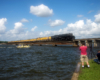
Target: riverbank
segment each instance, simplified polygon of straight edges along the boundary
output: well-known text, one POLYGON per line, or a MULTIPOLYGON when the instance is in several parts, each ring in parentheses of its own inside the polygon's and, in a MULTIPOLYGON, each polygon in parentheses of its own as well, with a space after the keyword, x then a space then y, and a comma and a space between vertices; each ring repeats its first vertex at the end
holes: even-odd
POLYGON ((81 66, 80 70, 78 80, 100 80, 100 64, 95 63, 93 60, 89 60, 90 67, 89 69, 85 63, 85 67, 84 70, 81 66))

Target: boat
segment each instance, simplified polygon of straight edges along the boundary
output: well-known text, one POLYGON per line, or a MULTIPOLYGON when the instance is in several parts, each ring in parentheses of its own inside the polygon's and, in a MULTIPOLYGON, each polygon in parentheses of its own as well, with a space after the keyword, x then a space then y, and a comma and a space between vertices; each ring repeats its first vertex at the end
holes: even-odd
POLYGON ((30 48, 30 45, 25 45, 21 44, 15 47, 19 48, 30 48))

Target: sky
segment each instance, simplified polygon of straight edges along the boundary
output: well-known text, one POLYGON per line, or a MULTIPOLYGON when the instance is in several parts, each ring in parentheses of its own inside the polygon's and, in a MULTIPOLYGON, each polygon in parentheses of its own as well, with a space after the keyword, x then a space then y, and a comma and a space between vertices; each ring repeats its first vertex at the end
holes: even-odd
POLYGON ((91 38, 100 38, 100 0, 0 0, 0 41, 14 41, 19 40, 32 39, 40 37, 46 37, 55 35, 71 33, 74 35, 76 39, 91 38))

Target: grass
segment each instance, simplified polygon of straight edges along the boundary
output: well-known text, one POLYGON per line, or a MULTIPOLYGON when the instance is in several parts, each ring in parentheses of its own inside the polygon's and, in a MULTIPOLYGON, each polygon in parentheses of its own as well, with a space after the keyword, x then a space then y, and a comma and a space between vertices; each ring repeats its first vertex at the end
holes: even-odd
POLYGON ((98 64, 92 60, 89 60, 90 68, 87 68, 87 65, 85 63, 85 67, 84 70, 81 66, 81 71, 80 69, 78 80, 100 80, 100 64, 98 64))

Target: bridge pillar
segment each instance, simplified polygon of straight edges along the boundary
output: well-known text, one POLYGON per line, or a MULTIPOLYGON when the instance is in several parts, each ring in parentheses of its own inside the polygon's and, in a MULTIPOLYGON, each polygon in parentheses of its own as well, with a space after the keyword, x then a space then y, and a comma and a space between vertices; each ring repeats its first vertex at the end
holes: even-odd
POLYGON ((81 46, 82 45, 80 40, 79 42, 78 40, 78 45, 81 46))
POLYGON ((98 43, 98 47, 100 47, 100 40, 98 43))
POLYGON ((96 40, 97 46, 98 47, 100 47, 100 40, 96 40))
POLYGON ((93 40, 93 43, 94 47, 97 47, 97 43, 96 40, 93 40))
POLYGON ((89 43, 86 39, 85 41, 85 45, 88 47, 89 47, 89 43))

